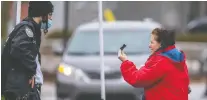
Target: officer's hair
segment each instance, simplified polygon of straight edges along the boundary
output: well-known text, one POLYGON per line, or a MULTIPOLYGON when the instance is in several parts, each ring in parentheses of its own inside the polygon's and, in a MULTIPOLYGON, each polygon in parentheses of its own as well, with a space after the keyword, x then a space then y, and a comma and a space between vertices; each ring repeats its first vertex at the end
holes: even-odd
POLYGON ((168 46, 176 44, 175 43, 175 32, 171 30, 168 30, 160 28, 155 28, 152 32, 151 34, 156 36, 155 40, 159 43, 161 43, 161 46, 167 47, 168 46))
POLYGON ((49 1, 30 1, 29 3, 28 12, 28 16, 31 17, 37 17, 46 16, 50 13, 52 13, 54 8, 51 2, 49 1))

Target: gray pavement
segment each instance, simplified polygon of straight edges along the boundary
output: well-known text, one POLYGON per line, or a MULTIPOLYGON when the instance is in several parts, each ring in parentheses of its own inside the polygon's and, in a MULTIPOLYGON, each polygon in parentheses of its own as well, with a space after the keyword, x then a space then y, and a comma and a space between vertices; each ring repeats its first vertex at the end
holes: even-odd
MULTIPOLYGON (((207 98, 203 98, 203 94, 205 89, 205 83, 194 83, 190 85, 190 86, 192 90, 191 94, 189 96, 189 100, 207 100, 207 98)), ((42 97, 41 95, 42 100, 56 100, 56 92, 54 83, 45 82, 42 88, 42 97)))
POLYGON ((191 94, 189 96, 189 100, 207 100, 207 98, 203 98, 203 96, 205 89, 205 83, 198 83, 196 84, 191 84, 190 86, 192 90, 191 94))
POLYGON ((44 100, 56 100, 56 91, 55 84, 54 83, 46 82, 45 82, 42 87, 41 99, 44 100))

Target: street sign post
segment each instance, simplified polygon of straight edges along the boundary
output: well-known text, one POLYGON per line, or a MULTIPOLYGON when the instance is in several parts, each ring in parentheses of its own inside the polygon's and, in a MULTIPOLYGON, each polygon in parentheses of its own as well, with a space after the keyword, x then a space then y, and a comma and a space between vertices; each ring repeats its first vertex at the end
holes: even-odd
POLYGON ((16 12, 16 25, 20 22, 21 18, 21 1, 15 1, 17 2, 17 6, 15 7, 17 7, 16 12))
POLYGON ((106 95, 105 90, 105 81, 104 66, 104 49, 103 45, 104 47, 103 36, 103 14, 102 1, 98 1, 98 8, 99 12, 98 10, 99 14, 99 39, 100 53, 100 63, 101 71, 100 69, 101 75, 101 98, 102 100, 106 100, 106 98, 105 93, 106 95))

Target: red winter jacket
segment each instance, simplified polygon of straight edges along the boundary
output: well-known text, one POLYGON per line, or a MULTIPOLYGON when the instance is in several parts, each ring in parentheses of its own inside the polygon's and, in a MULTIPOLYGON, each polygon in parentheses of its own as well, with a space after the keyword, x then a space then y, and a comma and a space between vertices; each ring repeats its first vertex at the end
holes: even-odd
POLYGON ((144 87, 145 92, 146 100, 188 100, 188 93, 189 79, 187 67, 185 62, 185 56, 183 52, 176 49, 174 45, 170 46, 163 50, 160 50, 150 56, 146 62, 144 66, 143 66, 139 69, 137 69, 133 62, 132 62, 128 60, 124 61, 121 65, 121 72, 125 81, 131 85, 135 87, 144 87))

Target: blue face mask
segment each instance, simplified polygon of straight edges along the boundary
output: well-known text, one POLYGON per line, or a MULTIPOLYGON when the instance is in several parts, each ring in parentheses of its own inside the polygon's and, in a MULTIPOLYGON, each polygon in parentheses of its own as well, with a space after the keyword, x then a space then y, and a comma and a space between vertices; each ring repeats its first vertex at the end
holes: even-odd
MULTIPOLYGON (((48 28, 49 29, 52 25, 52 20, 48 19, 48 24, 47 22, 48 28)), ((42 21, 41 25, 41 29, 46 29, 46 23, 43 23, 42 21)))

